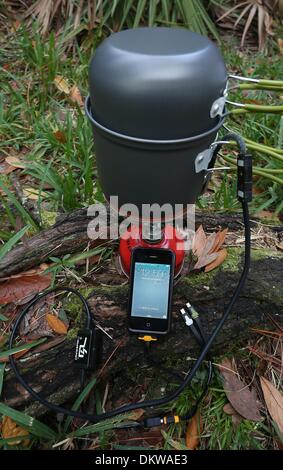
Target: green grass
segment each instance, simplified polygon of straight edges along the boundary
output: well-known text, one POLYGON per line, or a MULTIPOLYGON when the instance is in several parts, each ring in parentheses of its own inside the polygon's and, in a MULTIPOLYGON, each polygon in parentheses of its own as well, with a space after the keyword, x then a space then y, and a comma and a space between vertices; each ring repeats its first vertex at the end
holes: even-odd
MULTIPOLYGON (((217 370, 214 370, 214 375, 207 394, 199 408, 203 424, 203 430, 201 434, 200 445, 199 449, 224 450, 234 450, 263 449, 268 448, 270 441, 275 434, 271 426, 267 426, 264 422, 253 422, 243 419, 239 425, 235 426, 232 421, 232 417, 226 414, 223 410, 224 405, 228 402, 227 398, 222 386, 221 376, 217 370)), ((192 383, 192 387, 181 394, 174 404, 171 410, 178 415, 186 414, 190 409, 195 399, 201 392, 205 379, 205 372, 203 371, 196 376, 192 383)), ((172 425, 166 435, 175 442, 179 442, 184 445, 185 441, 184 437, 186 430, 186 426, 184 423, 182 426, 172 425)), ((171 449, 170 439, 166 439, 165 448, 171 449)))

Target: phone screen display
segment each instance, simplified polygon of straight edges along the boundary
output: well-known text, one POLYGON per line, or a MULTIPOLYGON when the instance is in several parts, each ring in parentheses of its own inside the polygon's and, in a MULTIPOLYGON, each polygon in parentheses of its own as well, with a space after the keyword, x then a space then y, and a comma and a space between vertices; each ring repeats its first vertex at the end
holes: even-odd
POLYGON ((141 262, 136 262, 134 269, 133 292, 131 314, 134 317, 139 317, 159 319, 167 319, 169 298, 170 278, 171 276, 170 271, 171 267, 170 264, 147 263, 141 262))

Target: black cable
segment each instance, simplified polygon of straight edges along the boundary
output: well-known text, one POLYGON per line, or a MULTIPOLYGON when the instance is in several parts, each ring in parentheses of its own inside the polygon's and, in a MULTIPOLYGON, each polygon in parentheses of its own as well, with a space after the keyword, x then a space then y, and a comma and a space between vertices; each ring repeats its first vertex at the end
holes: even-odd
POLYGON ((229 132, 223 137, 223 141, 235 141, 238 146, 239 149, 241 154, 245 155, 247 150, 246 149, 246 145, 244 139, 239 135, 235 133, 231 132, 229 132))
MULTIPOLYGON (((242 204, 245 232, 245 246, 244 267, 235 291, 222 317, 215 328, 213 332, 207 340, 199 356, 194 365, 181 385, 174 391, 166 397, 125 405, 105 413, 98 415, 90 415, 79 411, 69 410, 49 402, 39 395, 28 385, 19 372, 12 354, 10 357, 10 364, 17 378, 22 385, 35 399, 48 408, 57 413, 62 413, 70 416, 82 418, 94 423, 131 411, 142 408, 146 408, 157 407, 168 403, 174 400, 190 383, 206 357, 215 339, 222 328, 234 305, 243 287, 249 271, 250 263, 250 225, 248 204, 243 199, 242 204)), ((51 290, 38 296, 25 308, 16 321, 12 330, 9 342, 9 347, 12 348, 15 335, 22 320, 28 309, 40 299, 49 293, 63 290, 71 292, 78 296, 84 305, 87 316, 87 321, 90 326, 91 322, 91 314, 87 303, 83 296, 76 290, 69 288, 59 288, 51 289, 51 290)), ((245 153, 245 145, 239 136, 232 134, 227 134, 226 139, 235 140, 239 146, 241 153, 245 153)))

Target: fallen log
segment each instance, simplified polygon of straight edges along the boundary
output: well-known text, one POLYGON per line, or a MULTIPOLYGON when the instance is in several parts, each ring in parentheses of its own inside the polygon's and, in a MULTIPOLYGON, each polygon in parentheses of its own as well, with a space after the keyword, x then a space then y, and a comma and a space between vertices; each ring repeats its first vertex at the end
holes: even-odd
MULTIPOLYGON (((87 233, 88 224, 93 218, 87 214, 87 209, 78 209, 70 213, 59 216, 55 224, 51 227, 41 231, 37 234, 16 247, 6 254, 6 256, 0 260, 0 279, 33 268, 41 263, 48 261, 50 256, 57 257, 82 251, 89 245, 93 247, 105 242, 105 240, 90 240, 87 233)), ((196 225, 202 224, 206 230, 215 230, 220 227, 228 227, 229 231, 242 230, 243 226, 242 219, 242 214, 209 213, 201 211, 196 213, 196 225)), ((283 227, 271 227, 268 231, 282 231, 283 227)), ((258 219, 251 222, 252 228, 258 224, 258 219)))

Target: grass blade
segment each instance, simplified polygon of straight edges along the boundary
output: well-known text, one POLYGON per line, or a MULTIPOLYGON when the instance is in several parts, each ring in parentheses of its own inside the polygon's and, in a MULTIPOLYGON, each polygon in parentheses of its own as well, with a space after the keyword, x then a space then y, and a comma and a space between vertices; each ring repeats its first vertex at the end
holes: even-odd
POLYGON ((0 364, 0 397, 1 397, 3 386, 4 375, 5 369, 5 364, 0 364))
POLYGON ((26 350, 28 350, 46 341, 46 338, 42 338, 40 339, 29 343, 14 347, 9 350, 0 352, 0 359, 5 358, 16 353, 26 350))
POLYGON ((122 414, 124 415, 119 415, 113 418, 105 420, 96 424, 92 424, 88 426, 78 429, 72 433, 67 436, 70 437, 81 437, 87 434, 89 434, 101 432, 109 430, 114 429, 119 426, 119 425, 122 421, 126 421, 130 418, 130 414, 126 415, 122 414))
POLYGON ((38 231, 39 228, 37 224, 34 220, 17 199, 13 193, 0 181, 0 188, 6 193, 10 200, 16 208, 24 221, 27 223, 37 231, 38 231))
POLYGON ((26 232, 28 228, 28 226, 25 226, 10 238, 0 249, 0 260, 3 258, 22 237, 26 232))
MULTIPOLYGON (((96 383, 97 379, 95 378, 93 378, 86 386, 77 398, 74 403, 72 407, 72 410, 77 411, 84 400, 88 395, 96 383)), ((73 419, 73 417, 72 416, 68 416, 65 422, 64 427, 64 432, 66 433, 73 419)))
POLYGON ((51 428, 32 417, 22 412, 13 409, 3 403, 0 403, 0 414, 5 415, 3 416, 8 416, 17 423, 25 428, 32 434, 38 437, 48 439, 55 439, 57 436, 55 432, 51 428))
POLYGON ((0 321, 4 321, 2 322, 8 321, 8 317, 7 317, 4 315, 0 313, 0 321))

